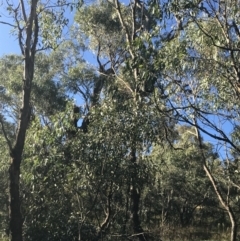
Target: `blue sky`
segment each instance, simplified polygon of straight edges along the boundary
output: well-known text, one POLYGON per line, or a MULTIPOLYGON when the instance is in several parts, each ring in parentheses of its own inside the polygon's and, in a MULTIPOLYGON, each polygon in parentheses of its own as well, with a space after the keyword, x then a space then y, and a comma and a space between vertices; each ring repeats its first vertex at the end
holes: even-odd
MULTIPOLYGON (((14 29, 10 26, 5 24, 0 23, 0 56, 8 54, 20 54, 20 49, 18 43, 17 35, 10 32, 14 29)), ((5 9, 4 11, 4 7, 0 6, 0 21, 9 23, 13 24, 13 20, 12 17, 9 17, 8 13, 5 9)), ((70 27, 73 22, 74 16, 74 11, 72 12, 71 13, 70 8, 69 8, 65 10, 65 15, 69 20, 69 25, 70 27)))
MULTIPOLYGON (((11 33, 10 35, 11 27, 3 24, 0 24, 0 56, 8 54, 20 54, 20 50, 18 44, 18 42, 15 35, 14 37, 11 33)), ((1 16, 0 21, 4 21, 8 19, 4 18, 2 18, 1 16)))

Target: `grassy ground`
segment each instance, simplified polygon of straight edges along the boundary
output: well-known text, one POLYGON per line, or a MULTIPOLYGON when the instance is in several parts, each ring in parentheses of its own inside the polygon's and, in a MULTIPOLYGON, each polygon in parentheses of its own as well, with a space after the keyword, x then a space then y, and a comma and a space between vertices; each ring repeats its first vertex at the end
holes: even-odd
POLYGON ((161 237, 163 241, 229 241, 230 235, 229 230, 221 231, 223 230, 211 230, 208 228, 200 228, 198 229, 189 227, 187 228, 178 228, 168 227, 170 228, 165 228, 160 231, 161 233, 161 237))

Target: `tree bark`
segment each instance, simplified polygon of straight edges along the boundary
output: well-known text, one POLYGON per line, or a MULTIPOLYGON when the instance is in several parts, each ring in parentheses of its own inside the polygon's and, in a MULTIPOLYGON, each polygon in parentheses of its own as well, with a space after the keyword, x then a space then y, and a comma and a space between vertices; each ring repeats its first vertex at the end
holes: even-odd
POLYGON ((140 198, 141 196, 140 191, 138 187, 137 172, 137 164, 136 160, 137 160, 135 148, 132 148, 131 155, 131 157, 132 173, 130 193, 131 200, 132 204, 131 211, 132 224, 133 226, 134 236, 137 236, 139 241, 145 241, 147 240, 144 234, 143 228, 141 226, 141 222, 139 216, 139 210, 140 198))
MULTIPOLYGON (((34 74, 34 63, 36 50, 36 46, 38 41, 38 21, 36 11, 38 0, 32 0, 29 4, 30 10, 28 18, 25 11, 25 2, 20 0, 21 8, 21 13, 24 17, 24 22, 25 26, 23 28, 19 28, 19 42, 20 48, 24 57, 24 66, 22 84, 23 84, 22 91, 23 89, 22 100, 22 106, 19 112, 19 116, 18 127, 17 131, 14 145, 9 144, 10 154, 11 158, 11 162, 9 170, 9 211, 10 225, 9 225, 11 241, 22 241, 23 239, 22 233, 23 225, 23 218, 21 212, 20 187, 20 169, 24 147, 27 128, 28 128, 30 120, 31 110, 30 100, 32 83, 34 74), (23 31, 25 31, 24 35, 26 36, 24 44, 22 41, 23 31)), ((20 11, 18 7, 15 11, 20 11)), ((19 19, 15 19, 18 24, 19 19)))
POLYGON ((11 240, 14 241, 22 241, 22 228, 23 220, 22 218, 20 204, 21 206, 20 198, 19 187, 19 183, 20 167, 15 164, 17 160, 13 158, 9 170, 10 186, 9 184, 10 194, 10 214, 9 212, 10 218, 10 226, 11 240))
POLYGON ((10 233, 12 241, 22 241, 22 230, 23 220, 21 212, 20 189, 19 190, 20 180, 20 167, 22 159, 22 155, 24 148, 26 134, 27 128, 29 124, 30 110, 30 94, 31 90, 30 88, 26 91, 24 87, 23 96, 23 105, 21 111, 18 130, 17 132, 16 141, 14 146, 11 152, 11 162, 9 170, 9 192, 10 198, 9 196, 10 205, 9 209, 10 221, 10 233))

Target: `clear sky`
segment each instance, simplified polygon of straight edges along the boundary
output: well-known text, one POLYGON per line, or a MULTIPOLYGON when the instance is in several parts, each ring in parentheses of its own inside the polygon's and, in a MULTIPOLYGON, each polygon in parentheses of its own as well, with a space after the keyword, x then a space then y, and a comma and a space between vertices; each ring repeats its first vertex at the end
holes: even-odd
MULTIPOLYGON (((10 34, 10 32, 12 28, 9 26, 2 24, 0 24, 0 56, 8 54, 20 54, 20 49, 18 45, 18 42, 16 36, 13 36, 13 34, 10 34)), ((1 16, 0 21, 4 21, 8 19, 2 17, 1 16)))

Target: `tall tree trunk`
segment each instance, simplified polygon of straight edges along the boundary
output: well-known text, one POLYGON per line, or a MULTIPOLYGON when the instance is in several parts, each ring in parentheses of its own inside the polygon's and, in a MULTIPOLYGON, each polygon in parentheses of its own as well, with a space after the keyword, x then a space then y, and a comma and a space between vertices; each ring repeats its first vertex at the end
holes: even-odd
POLYGON ((10 183, 9 188, 9 192, 10 198, 9 196, 10 205, 9 209, 10 221, 10 232, 12 241, 22 241, 22 231, 23 219, 21 213, 20 189, 19 187, 20 183, 20 167, 22 159, 22 155, 24 148, 26 133, 27 128, 29 124, 29 119, 31 111, 30 110, 30 96, 31 88, 24 88, 23 95, 23 103, 19 120, 18 128, 15 145, 12 149, 11 154, 11 162, 9 170, 9 181, 10 183))
MULTIPOLYGON (((22 231, 23 219, 21 213, 20 190, 19 186, 20 184, 20 168, 22 159, 22 155, 24 148, 26 133, 29 124, 31 112, 30 102, 31 84, 31 80, 26 78, 23 82, 24 82, 25 86, 23 89, 23 101, 20 115, 19 120, 18 127, 15 144, 11 151, 11 162, 9 170, 9 180, 10 184, 9 186, 10 204, 10 208, 9 212, 10 216, 10 232, 12 241, 22 241, 22 231)), ((30 61, 26 66, 28 67, 32 67, 30 71, 31 73, 33 70, 33 66, 30 61)))
POLYGON ((216 182, 205 162, 204 161, 203 167, 205 171, 205 172, 209 179, 212 185, 219 200, 221 204, 226 211, 229 217, 231 224, 231 230, 230 241, 236 241, 237 239, 237 226, 236 219, 234 213, 229 204, 226 200, 224 200, 223 196, 216 182))
POLYGON ((130 195, 132 204, 131 211, 132 224, 133 226, 134 236, 137 236, 139 241, 145 241, 147 240, 144 234, 143 228, 141 226, 141 222, 139 216, 139 210, 140 198, 141 196, 140 191, 138 187, 138 177, 137 163, 136 152, 135 148, 132 148, 131 155, 131 160, 130 158, 132 169, 132 175, 131 182, 130 195))
MULTIPOLYGON (((215 192, 223 208, 224 208, 228 215, 231 223, 231 230, 230 241, 236 241, 237 239, 237 225, 234 213, 229 204, 228 200, 224 199, 224 198, 221 191, 218 186, 217 182, 209 169, 206 162, 206 159, 204 151, 204 147, 203 145, 201 136, 198 128, 196 126, 196 134, 199 144, 199 148, 202 156, 203 168, 210 181, 215 192)), ((194 120, 195 125, 197 126, 197 122, 198 121, 194 120)))
POLYGON ((23 221, 20 208, 21 203, 20 202, 19 183, 20 167, 15 164, 17 160, 13 158, 9 170, 10 186, 9 184, 10 194, 10 226, 11 240, 14 241, 22 241, 22 227, 23 221))
POLYGON ((134 235, 136 235, 138 237, 139 241, 146 241, 146 237, 144 236, 144 232, 141 226, 141 222, 139 216, 139 210, 140 196, 140 192, 136 186, 136 185, 133 184, 131 188, 131 194, 132 206, 131 211, 133 227, 134 235))
MULTIPOLYGON (((30 11, 28 16, 26 15, 25 6, 26 3, 20 0, 21 9, 21 13, 25 24, 23 28, 19 28, 19 42, 20 48, 24 57, 24 67, 22 83, 23 85, 22 104, 21 108, 19 112, 19 118, 18 127, 17 131, 14 145, 11 145, 7 138, 7 140, 9 145, 11 160, 9 171, 9 196, 9 206, 10 226, 9 224, 11 241, 23 241, 22 232, 23 224, 23 220, 21 212, 20 189, 20 169, 24 147, 27 128, 28 128, 30 120, 31 110, 30 100, 32 83, 34 74, 34 63, 35 59, 36 47, 38 40, 38 21, 36 11, 38 0, 31 0, 29 4, 30 11), (23 42, 23 36, 26 36, 24 43, 23 42)), ((18 6, 16 11, 20 11, 18 6)), ((16 23, 18 20, 16 18, 16 23)))

